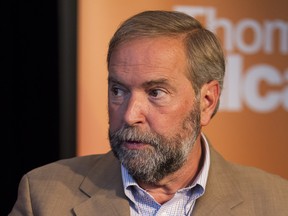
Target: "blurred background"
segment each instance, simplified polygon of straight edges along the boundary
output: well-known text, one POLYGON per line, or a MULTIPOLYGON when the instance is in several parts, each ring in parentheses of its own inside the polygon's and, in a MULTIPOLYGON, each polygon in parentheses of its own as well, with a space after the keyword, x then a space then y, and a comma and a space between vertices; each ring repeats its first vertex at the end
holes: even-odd
POLYGON ((106 81, 107 73, 105 57, 109 40, 121 21, 142 10, 161 9, 182 11, 196 17, 208 28, 219 36, 225 51, 227 62, 227 71, 220 111, 204 130, 215 148, 229 160, 245 165, 258 167, 288 179, 288 145, 287 140, 288 118, 288 24, 287 4, 285 0, 267 1, 247 1, 209 0, 205 1, 177 0, 141 0, 137 1, 127 0, 120 1, 113 0, 101 1, 85 0, 81 1, 71 0, 30 1, 4 1, 0 2, 1 30, 1 107, 2 137, 1 166, 1 194, 4 200, 0 207, 0 215, 7 215, 16 201, 18 184, 23 174, 34 168, 62 158, 107 152, 109 148, 107 137, 107 102, 106 81))
POLYGON ((31 169, 59 159, 75 156, 75 133, 76 85, 76 1, 49 0, 51 1, 1 1, 0 5, 1 27, 1 133, 1 187, 0 192, 2 199, 0 210, 0 215, 7 215, 16 200, 18 184, 22 175, 31 169), (64 146, 69 142, 68 148, 64 146))

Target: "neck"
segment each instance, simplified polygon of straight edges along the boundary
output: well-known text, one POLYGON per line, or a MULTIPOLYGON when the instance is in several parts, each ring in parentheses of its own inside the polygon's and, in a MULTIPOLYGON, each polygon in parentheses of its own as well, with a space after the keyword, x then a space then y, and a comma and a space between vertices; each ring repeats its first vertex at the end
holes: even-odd
POLYGON ((184 188, 192 184, 199 172, 202 166, 202 160, 203 160, 201 156, 203 155, 201 146, 200 135, 195 143, 193 148, 188 157, 185 163, 180 169, 173 173, 165 177, 161 180, 155 184, 149 184, 139 181, 138 180, 138 184, 152 196, 158 203, 162 204, 172 199, 174 195, 179 189, 184 188))

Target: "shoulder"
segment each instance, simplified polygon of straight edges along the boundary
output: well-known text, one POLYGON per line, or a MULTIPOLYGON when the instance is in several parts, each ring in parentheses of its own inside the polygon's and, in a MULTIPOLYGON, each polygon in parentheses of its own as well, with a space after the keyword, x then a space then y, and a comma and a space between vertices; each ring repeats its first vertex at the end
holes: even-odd
POLYGON ((240 192, 241 195, 244 199, 244 203, 246 203, 246 206, 252 205, 257 211, 261 215, 282 215, 285 211, 285 216, 288 211, 287 200, 288 202, 288 180, 278 175, 270 173, 260 169, 254 167, 250 167, 239 165, 233 165, 234 180, 235 184, 240 192))
POLYGON ((88 174, 91 169, 97 169, 98 166, 103 166, 106 164, 110 164, 110 165, 117 162, 116 161, 112 153, 108 152, 109 153, 104 154, 81 156, 71 158, 63 159, 38 167, 30 171, 25 175, 28 177, 33 178, 39 176, 43 176, 50 177, 48 178, 59 176, 57 177, 63 176, 63 177, 67 176, 76 175, 84 176, 88 174))
POLYGON ((223 177, 228 178, 232 177, 235 181, 245 184, 249 184, 264 185, 267 187, 267 184, 278 184, 282 186, 286 186, 287 188, 285 189, 288 189, 287 184, 288 184, 288 180, 278 175, 271 173, 268 172, 259 168, 251 166, 247 166, 228 161, 220 154, 212 147, 214 146, 209 145, 211 157, 211 168, 213 171, 213 173, 218 175, 218 177, 221 172, 223 175, 223 177))
MULTIPOLYGON (((23 215, 31 215, 25 212, 34 212, 34 215, 68 215, 73 208, 79 204, 84 202, 90 196, 101 190, 107 181, 101 174, 106 174, 106 176, 111 173, 111 169, 120 170, 118 161, 114 156, 111 152, 101 155, 91 155, 59 160, 34 169, 25 174, 20 181, 18 189, 18 197, 13 210, 16 212, 21 211, 23 215)), ((115 176, 119 176, 119 174, 114 170, 115 176)), ((109 181, 113 181, 115 178, 109 181)))
POLYGON ((271 173, 259 168, 250 166, 246 166, 229 162, 230 163, 230 167, 233 169, 234 173, 237 177, 240 180, 245 181, 254 182, 259 185, 264 184, 275 183, 273 184, 277 183, 281 185, 286 185, 288 184, 288 180, 276 174, 271 173))
POLYGON ((260 215, 274 215, 274 213, 282 216, 282 212, 287 212, 288 188, 288 180, 278 175, 270 173, 261 169, 255 167, 245 166, 227 161, 219 154, 211 148, 211 163, 208 180, 207 189, 209 189, 209 194, 215 195, 215 197, 221 196, 226 197, 226 201, 233 200, 233 198, 242 200, 242 205, 247 211, 256 212, 260 215), (281 214, 275 213, 277 212, 281 214))
POLYGON ((239 186, 243 186, 247 188, 252 187, 254 190, 258 188, 262 191, 273 189, 271 190, 278 190, 282 188, 287 191, 288 189, 288 180, 280 176, 255 167, 250 166, 246 166, 234 163, 226 160, 217 152, 212 148, 211 149, 212 156, 211 161, 213 169, 218 173, 222 173, 225 178, 232 179, 235 183, 237 182, 239 186))
POLYGON ((233 164, 230 165, 234 168, 233 169, 234 173, 238 180, 240 186, 241 185, 242 185, 246 188, 250 188, 254 190, 254 191, 257 190, 260 194, 263 193, 267 192, 272 193, 281 193, 285 192, 288 200, 288 180, 278 175, 270 173, 261 169, 254 167, 245 166, 233 164))

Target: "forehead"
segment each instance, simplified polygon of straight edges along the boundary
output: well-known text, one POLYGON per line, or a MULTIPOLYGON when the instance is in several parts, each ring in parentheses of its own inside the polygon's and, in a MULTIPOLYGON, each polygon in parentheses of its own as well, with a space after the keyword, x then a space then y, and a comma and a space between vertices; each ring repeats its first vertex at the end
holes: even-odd
POLYGON ((170 52, 177 52, 183 54, 184 54, 184 52, 183 37, 179 36, 165 36, 145 37, 144 36, 137 38, 133 38, 127 41, 125 41, 117 45, 114 49, 112 53, 111 52, 112 57, 117 53, 132 50, 136 48, 138 53, 138 51, 150 51, 152 51, 146 54, 154 54, 156 55, 160 53, 160 50, 165 52, 166 54, 170 52), (156 51, 159 50, 159 52, 156 51))
POLYGON ((148 38, 138 38, 118 45, 112 53, 111 58, 109 64, 109 74, 114 73, 127 73, 132 72, 136 73, 141 71, 141 75, 144 73, 150 73, 154 74, 165 73, 172 75, 179 76, 179 72, 184 73, 187 67, 185 51, 182 38, 176 37, 168 37, 160 36, 162 37, 148 38))

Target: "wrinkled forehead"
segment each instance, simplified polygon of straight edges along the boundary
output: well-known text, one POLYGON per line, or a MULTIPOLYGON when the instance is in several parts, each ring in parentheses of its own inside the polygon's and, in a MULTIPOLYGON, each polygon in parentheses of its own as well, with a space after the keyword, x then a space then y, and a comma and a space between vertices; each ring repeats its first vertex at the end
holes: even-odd
POLYGON ((111 55, 117 50, 121 49, 124 45, 129 44, 134 41, 140 41, 138 42, 145 41, 151 41, 155 40, 164 39, 163 41, 168 40, 166 41, 176 40, 179 42, 179 46, 181 44, 184 46, 182 47, 184 50, 185 39, 187 34, 162 34, 146 35, 140 34, 142 35, 135 34, 131 35, 125 35, 125 37, 121 38, 118 39, 111 44, 111 41, 110 44, 107 55, 107 65, 109 68, 109 64, 111 59, 111 55))

